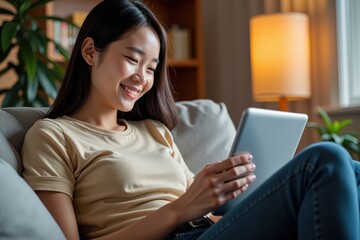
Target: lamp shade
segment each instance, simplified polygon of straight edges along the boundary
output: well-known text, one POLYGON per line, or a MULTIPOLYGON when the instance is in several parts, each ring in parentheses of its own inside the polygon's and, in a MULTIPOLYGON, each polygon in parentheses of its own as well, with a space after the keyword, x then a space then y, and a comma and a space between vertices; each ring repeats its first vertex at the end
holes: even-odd
POLYGON ((309 98, 311 94, 310 87, 310 63, 309 32, 308 28, 309 24, 307 15, 302 13, 287 12, 287 13, 264 14, 252 17, 250 21, 250 46, 253 95, 255 101, 278 101, 282 98, 289 100, 299 100, 309 98))

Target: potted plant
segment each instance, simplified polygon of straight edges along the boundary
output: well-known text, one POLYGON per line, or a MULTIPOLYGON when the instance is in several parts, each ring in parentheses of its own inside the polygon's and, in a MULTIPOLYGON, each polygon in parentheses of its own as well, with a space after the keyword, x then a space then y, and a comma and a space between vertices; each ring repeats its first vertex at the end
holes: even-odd
POLYGON ((325 110, 320 107, 317 107, 317 111, 320 115, 323 122, 322 124, 315 122, 309 122, 307 126, 316 129, 321 140, 322 141, 331 141, 341 145, 348 150, 352 157, 359 160, 360 158, 360 148, 358 136, 354 133, 341 133, 344 128, 352 123, 352 119, 345 119, 341 121, 332 121, 328 114, 327 114, 325 110))
POLYGON ((39 27, 39 22, 47 20, 60 21, 68 22, 72 27, 76 27, 71 21, 53 16, 39 16, 31 13, 44 5, 54 0, 4 0, 10 8, 0 8, 0 14, 9 16, 11 20, 3 22, 0 28, 0 62, 4 62, 11 51, 17 52, 17 62, 8 62, 4 68, 0 70, 0 77, 11 70, 15 72, 17 76, 17 82, 10 88, 4 89, 0 89, 0 94, 5 94, 2 105, 3 107, 12 106, 49 106, 49 99, 53 99, 57 96, 59 82, 62 81, 64 74, 64 67, 47 56, 47 51, 48 43, 52 42, 57 50, 64 58, 66 63, 69 58, 69 52, 52 39, 48 37, 44 31, 39 27))

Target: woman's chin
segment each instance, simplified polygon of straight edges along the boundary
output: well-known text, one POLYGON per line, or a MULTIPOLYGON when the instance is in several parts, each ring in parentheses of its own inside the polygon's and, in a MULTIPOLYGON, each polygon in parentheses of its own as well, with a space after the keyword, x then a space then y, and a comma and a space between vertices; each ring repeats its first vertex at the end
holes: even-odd
POLYGON ((134 103, 128 103, 124 104, 121 104, 117 109, 122 112, 130 112, 133 108, 134 107, 134 103))

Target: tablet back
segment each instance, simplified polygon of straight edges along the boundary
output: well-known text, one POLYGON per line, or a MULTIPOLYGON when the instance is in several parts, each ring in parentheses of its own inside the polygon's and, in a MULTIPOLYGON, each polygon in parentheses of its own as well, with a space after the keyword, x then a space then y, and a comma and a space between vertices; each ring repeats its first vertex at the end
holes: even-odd
POLYGON ((214 215, 222 215, 235 205, 247 197, 257 188, 279 169, 292 159, 296 150, 306 124, 308 117, 304 114, 270 110, 255 108, 249 108, 243 112, 233 144, 230 156, 239 153, 246 151, 253 155, 253 161, 256 166, 254 173, 256 176, 256 181, 249 185, 248 189, 234 199, 227 202, 218 209, 214 211, 214 215))

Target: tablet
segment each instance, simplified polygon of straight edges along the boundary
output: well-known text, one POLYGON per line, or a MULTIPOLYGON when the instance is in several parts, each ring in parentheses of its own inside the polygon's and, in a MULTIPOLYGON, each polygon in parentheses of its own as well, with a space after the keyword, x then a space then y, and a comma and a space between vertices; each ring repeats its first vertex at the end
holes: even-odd
POLYGON ((250 184, 247 190, 233 199, 228 201, 212 213, 216 215, 224 215, 230 209, 248 196, 278 170, 293 158, 304 129, 308 119, 306 114, 295 113, 255 108, 248 108, 243 112, 229 156, 243 152, 250 152, 253 156, 253 161, 256 166, 254 173, 256 176, 256 181, 250 184))

